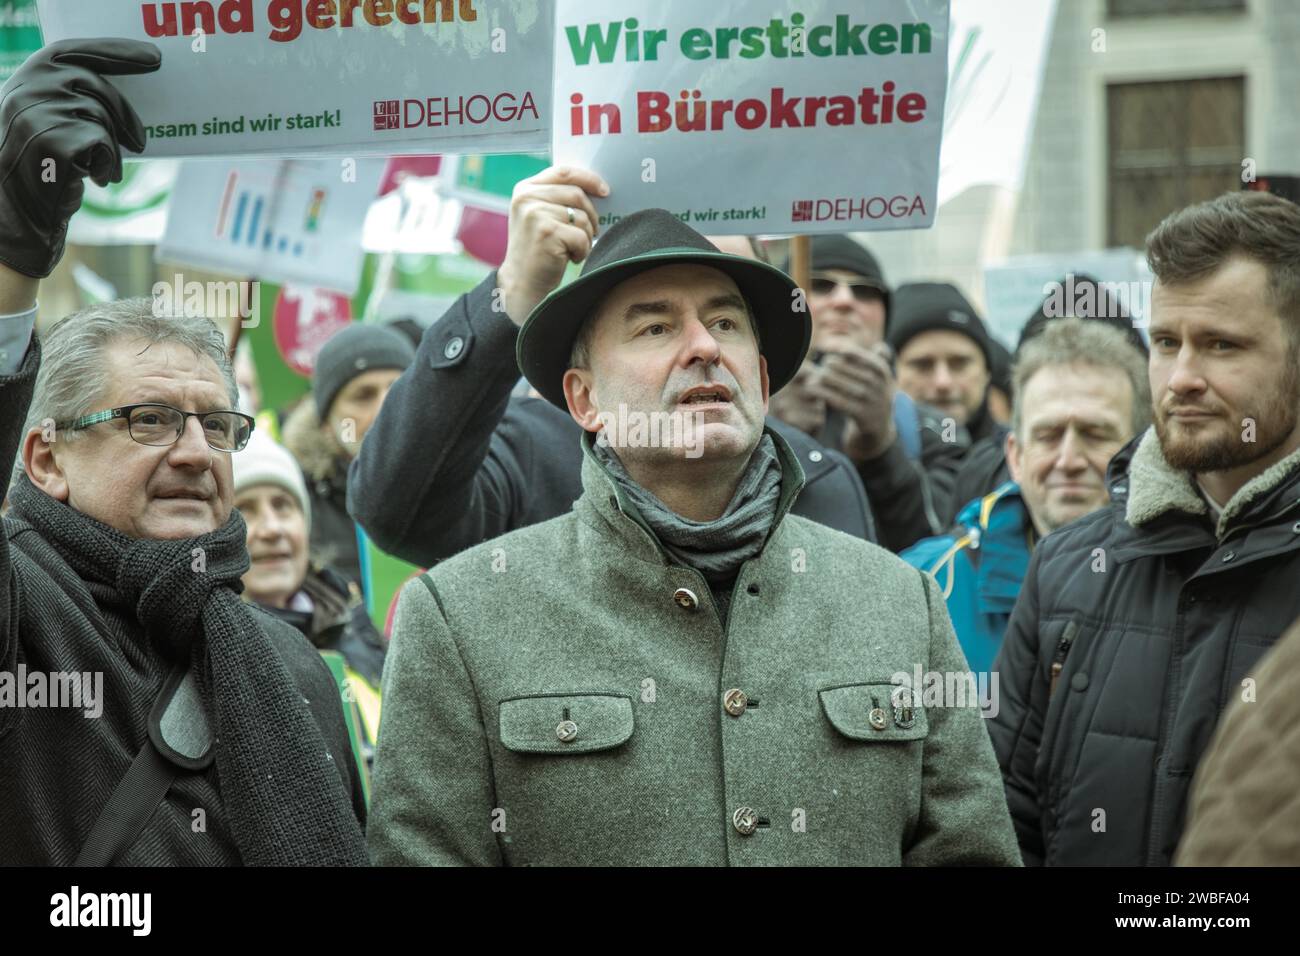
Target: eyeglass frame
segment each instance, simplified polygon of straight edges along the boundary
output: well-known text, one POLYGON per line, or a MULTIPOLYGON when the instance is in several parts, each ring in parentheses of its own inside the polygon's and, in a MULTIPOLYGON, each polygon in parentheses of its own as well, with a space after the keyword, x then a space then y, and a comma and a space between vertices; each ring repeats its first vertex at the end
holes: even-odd
POLYGON ((247 421, 249 429, 248 438, 240 447, 231 449, 218 448, 207 440, 205 430, 205 442, 212 450, 229 454, 243 450, 252 436, 256 423, 254 418, 244 413, 231 409, 216 409, 205 412, 187 412, 166 403, 156 402, 145 402, 121 406, 87 414, 72 421, 55 425, 56 430, 69 431, 83 430, 94 425, 120 419, 126 420, 129 437, 137 443, 149 447, 170 447, 178 442, 184 433, 190 417, 198 418, 202 427, 204 417, 214 414, 227 414, 234 415, 247 421), (163 445, 156 445, 136 440, 131 430, 130 413, 141 407, 157 407, 170 409, 182 416, 182 423, 173 440, 163 445))

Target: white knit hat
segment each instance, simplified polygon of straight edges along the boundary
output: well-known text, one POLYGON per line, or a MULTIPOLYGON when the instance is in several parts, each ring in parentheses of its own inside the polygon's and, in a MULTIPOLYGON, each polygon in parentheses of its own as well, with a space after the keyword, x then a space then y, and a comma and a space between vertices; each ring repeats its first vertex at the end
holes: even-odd
POLYGON ((232 454, 235 495, 245 488, 257 485, 270 484, 281 488, 293 495, 300 505, 309 529, 311 520, 310 502, 301 468, 288 450, 263 433, 254 432, 245 448, 232 454))

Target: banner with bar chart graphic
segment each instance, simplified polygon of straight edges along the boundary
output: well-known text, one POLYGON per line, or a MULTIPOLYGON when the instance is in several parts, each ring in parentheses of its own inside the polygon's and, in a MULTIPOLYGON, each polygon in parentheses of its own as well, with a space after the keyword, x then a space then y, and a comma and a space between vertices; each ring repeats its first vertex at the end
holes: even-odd
POLYGON ((319 286, 350 295, 357 289, 364 254, 359 239, 369 206, 375 196, 386 163, 378 159, 344 160, 307 160, 185 161, 173 189, 175 199, 156 259, 275 282, 319 286))

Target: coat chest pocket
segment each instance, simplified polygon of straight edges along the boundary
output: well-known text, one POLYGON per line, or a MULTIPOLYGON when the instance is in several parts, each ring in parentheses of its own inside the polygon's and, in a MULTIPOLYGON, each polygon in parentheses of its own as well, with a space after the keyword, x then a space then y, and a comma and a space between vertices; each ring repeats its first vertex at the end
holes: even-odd
POLYGON ((826 718, 841 735, 854 741, 871 742, 902 742, 920 740, 927 736, 928 730, 926 715, 916 693, 905 687, 888 681, 826 686, 817 692, 826 718))
POLYGON ((501 744, 509 751, 527 754, 580 754, 612 749, 623 745, 631 738, 634 728, 633 709, 630 697, 609 693, 555 694, 516 697, 502 700, 499 706, 499 731, 501 744))

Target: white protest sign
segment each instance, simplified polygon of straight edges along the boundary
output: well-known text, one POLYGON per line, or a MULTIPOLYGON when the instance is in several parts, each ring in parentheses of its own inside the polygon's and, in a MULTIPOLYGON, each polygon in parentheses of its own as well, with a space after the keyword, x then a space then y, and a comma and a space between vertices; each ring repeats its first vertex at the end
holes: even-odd
POLYGON ((200 0, 193 2, 122 0, 38 0, 45 42, 69 38, 120 37, 154 42, 162 52, 162 67, 155 74, 113 78, 148 127, 147 157, 317 153, 322 150, 389 154, 465 150, 477 152, 537 150, 547 146, 550 105, 552 30, 551 6, 530 0, 200 0))
POLYGON ((611 184, 611 197, 595 203, 605 224, 648 206, 666 208, 705 234, 812 233, 927 227, 933 223, 947 76, 948 0, 808 0, 791 13, 740 0, 668 4, 636 0, 559 0, 556 13, 553 162, 592 168, 611 184))
POLYGON ((239 276, 322 287, 351 295, 357 290, 363 258, 362 229, 385 165, 381 159, 262 160, 232 162, 190 161, 183 163, 175 184, 167 228, 155 255, 159 261, 185 264, 239 276), (346 178, 341 175, 340 165, 354 163, 346 178))

